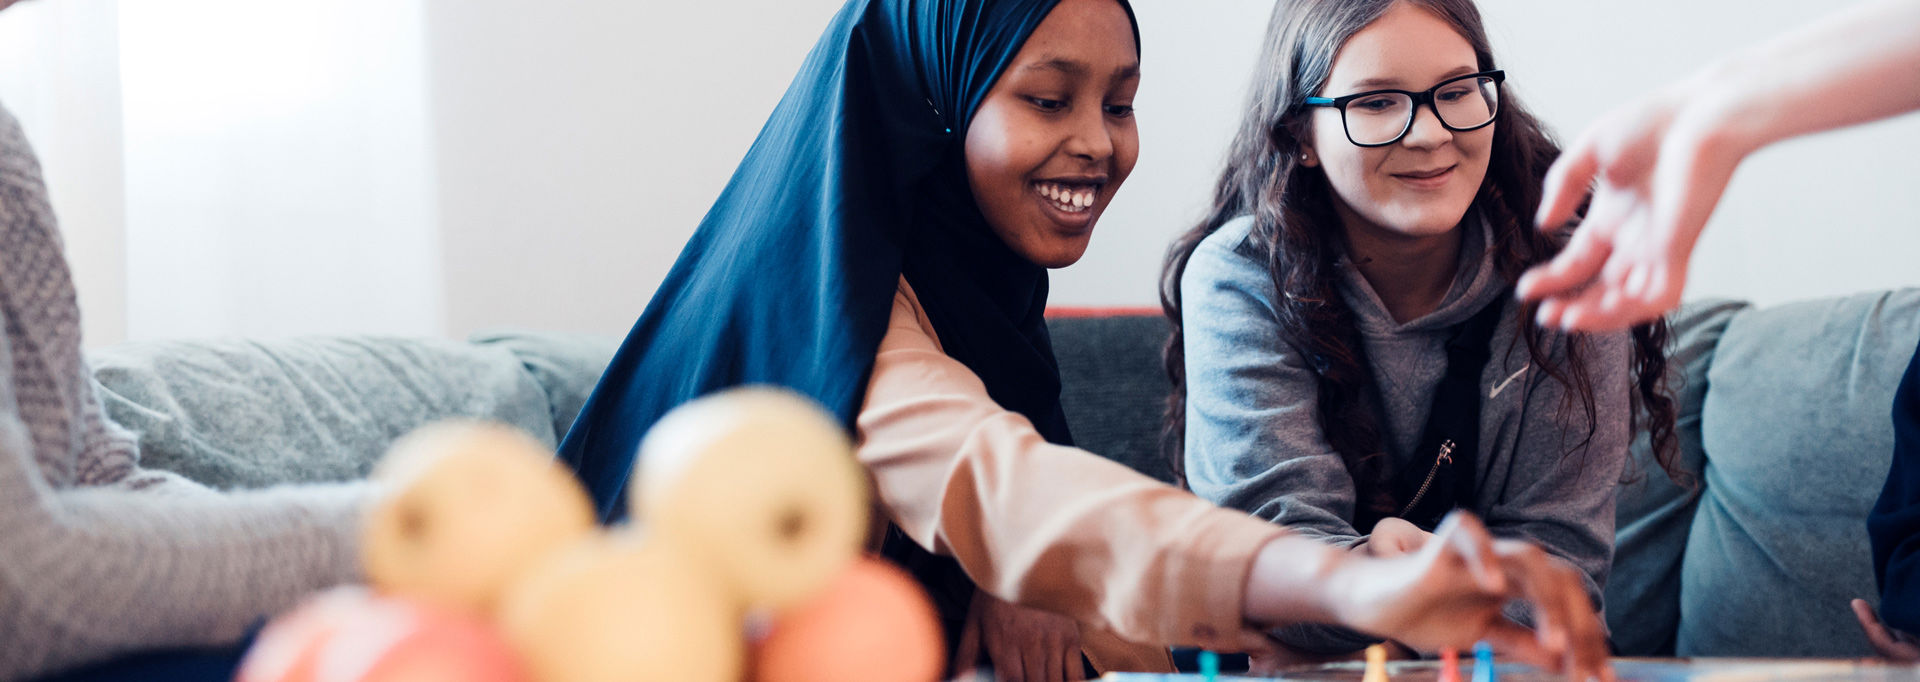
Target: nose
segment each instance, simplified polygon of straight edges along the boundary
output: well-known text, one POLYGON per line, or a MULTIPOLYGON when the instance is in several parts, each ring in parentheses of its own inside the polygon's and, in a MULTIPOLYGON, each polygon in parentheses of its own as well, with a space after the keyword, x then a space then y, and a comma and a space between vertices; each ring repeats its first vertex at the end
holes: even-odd
POLYGON ((1431 149, 1451 141, 1454 132, 1445 127, 1439 119, 1436 111, 1430 106, 1416 106, 1414 110, 1414 119, 1410 128, 1402 140, 1402 144, 1419 149, 1431 149))
POLYGON ((1064 149, 1070 156, 1100 163, 1114 154, 1114 145, 1104 112, 1101 107, 1080 107, 1072 116, 1064 149))

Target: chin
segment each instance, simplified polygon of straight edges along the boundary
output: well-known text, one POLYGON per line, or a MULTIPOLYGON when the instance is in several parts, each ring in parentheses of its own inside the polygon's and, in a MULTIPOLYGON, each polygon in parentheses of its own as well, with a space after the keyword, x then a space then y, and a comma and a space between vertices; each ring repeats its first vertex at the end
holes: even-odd
POLYGON ((1465 217, 1465 209, 1457 211, 1443 211, 1423 210, 1409 211, 1400 215, 1390 217, 1388 221, 1382 224, 1392 226, 1391 231, 1410 237, 1431 237, 1445 234, 1457 228, 1465 217))
POLYGON ((1022 249, 1022 254, 1026 259, 1035 264, 1050 269, 1060 269, 1072 265, 1082 258, 1087 247, 1086 241, 1082 240, 1075 243, 1059 243, 1040 245, 1035 248, 1022 249))

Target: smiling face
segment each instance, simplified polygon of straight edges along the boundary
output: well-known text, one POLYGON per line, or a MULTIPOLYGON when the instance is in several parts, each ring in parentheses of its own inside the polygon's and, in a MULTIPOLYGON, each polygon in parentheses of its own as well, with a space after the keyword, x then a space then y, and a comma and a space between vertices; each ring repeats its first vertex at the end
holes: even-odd
MULTIPOLYGON (((1444 128, 1430 107, 1418 106, 1413 124, 1401 140, 1383 147, 1362 148, 1349 142, 1338 108, 1320 108, 1313 112, 1311 141, 1303 162, 1323 169, 1335 193, 1335 206, 1351 238, 1357 231, 1374 240, 1431 240, 1448 234, 1460 223, 1486 176, 1495 126, 1459 133, 1444 128)), ((1480 71, 1472 45, 1444 19, 1411 3, 1399 3, 1347 41, 1338 52, 1321 96, 1333 97, 1379 89, 1426 91, 1448 78, 1480 71)))
POLYGON ((1096 222, 1134 166, 1139 151, 1132 105, 1138 82, 1138 60, 1132 26, 1123 8, 1113 0, 1062 0, 1033 32, 980 104, 965 137, 965 156, 969 183, 977 203, 997 236, 1017 253, 1040 266, 1057 268, 1072 264, 1084 254, 1096 222))

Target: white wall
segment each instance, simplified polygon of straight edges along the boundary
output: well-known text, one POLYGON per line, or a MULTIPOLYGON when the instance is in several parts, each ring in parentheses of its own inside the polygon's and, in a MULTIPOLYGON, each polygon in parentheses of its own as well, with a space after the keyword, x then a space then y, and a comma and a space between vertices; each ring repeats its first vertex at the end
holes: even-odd
MULTIPOLYGON (((429 7, 451 327, 455 332, 504 323, 621 333, 630 324, 745 150, 838 1, 765 0, 729 3, 510 3, 503 0, 433 0, 429 7)), ((1769 302, 1920 283, 1920 193, 1909 190, 1920 177, 1920 116, 1799 141, 1760 153, 1738 175, 1696 257, 1689 297, 1726 296, 1769 302)), ((1055 275, 1054 303, 1068 305, 1156 305, 1156 280, 1167 242, 1201 215, 1240 106, 1271 3, 1265 0, 1138 0, 1146 71, 1138 102, 1142 139, 1141 163, 1105 218, 1084 261, 1055 275)), ((1482 7, 1510 82, 1555 129, 1568 138, 1610 104, 1644 92, 1723 53, 1801 24, 1839 5, 1790 0, 1670 2, 1651 0, 1482 0, 1482 7)))
POLYGON ((427 6, 449 321, 456 335, 485 327, 516 326, 622 333, 630 326, 745 152, 840 0, 786 0, 751 2, 525 2, 518 0, 429 0, 427 6))
POLYGON ((347 0, 319 3, 247 0, 169 0, 122 3, 120 55, 124 106, 130 337, 153 338, 236 335, 253 337, 316 333, 436 334, 444 329, 430 148, 423 15, 419 0, 347 0))
MULTIPOLYGON (((46 164, 78 274, 90 341, 181 336, 370 332, 454 335, 498 325, 620 333, 629 326, 746 149, 840 0, 655 1, 361 0, 334 3, 246 0, 40 0, 0 13, 0 98, 24 118, 46 164)), ((1756 155, 1738 175, 1697 255, 1689 297, 1730 296, 1769 302, 1920 283, 1920 192, 1920 115, 1789 143, 1756 155)), ((1143 157, 1081 264, 1055 274, 1055 304, 1152 306, 1164 246, 1200 215, 1238 113, 1270 4, 1267 0, 1136 0, 1146 63, 1139 101, 1143 157)), ((1843 4, 1771 0, 1481 0, 1512 86, 1559 132, 1569 136, 1610 106, 1843 4)))
POLYGON ((22 3, 0 15, 0 101, 20 120, 39 157, 53 208, 60 223, 85 321, 84 342, 90 346, 110 345, 126 339, 128 311, 125 242, 123 165, 117 49, 117 3, 113 0, 64 0, 22 3))

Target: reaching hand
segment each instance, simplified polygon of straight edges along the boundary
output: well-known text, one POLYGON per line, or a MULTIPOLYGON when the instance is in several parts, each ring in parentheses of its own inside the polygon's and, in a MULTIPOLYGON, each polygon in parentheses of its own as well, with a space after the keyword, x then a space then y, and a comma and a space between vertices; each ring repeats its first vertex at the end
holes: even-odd
POLYGON ((1870 605, 1863 599, 1853 599, 1851 606, 1867 638, 1879 655, 1893 662, 1902 663, 1920 662, 1920 640, 1905 632, 1886 627, 1879 619, 1870 605))
POLYGON ((1353 559, 1334 575, 1331 591, 1339 598, 1334 614, 1339 623, 1401 642, 1418 651, 1468 647, 1484 639, 1504 654, 1551 671, 1565 671, 1575 679, 1612 679, 1603 630, 1577 570, 1528 543, 1494 540, 1475 517, 1458 511, 1445 519, 1431 541, 1417 552, 1387 559, 1353 559), (1527 601, 1534 607, 1535 627, 1532 631, 1506 618, 1501 609, 1510 598, 1527 601))
POLYGON ((1376 523, 1366 541, 1361 546, 1372 556, 1385 558, 1416 552, 1435 536, 1406 520, 1395 517, 1387 517, 1376 523))
POLYGON ((963 670, 979 659, 983 649, 994 668, 995 679, 1005 682, 1059 682, 1084 680, 1082 652, 1077 624, 1069 618, 1048 612, 1024 607, 1000 600, 984 592, 976 592, 956 653, 956 669, 963 670))
POLYGON ((1676 88, 1609 115, 1577 139, 1549 171, 1537 222, 1543 230, 1561 229, 1574 218, 1576 209, 1592 187, 1591 204, 1564 251, 1549 262, 1532 268, 1517 284, 1522 299, 1542 301, 1537 320, 1543 326, 1592 331, 1620 329, 1651 320, 1677 306, 1687 275, 1690 256, 1701 232, 1745 154, 1720 127, 1705 121, 1712 117, 1686 108, 1690 101, 1676 88))

